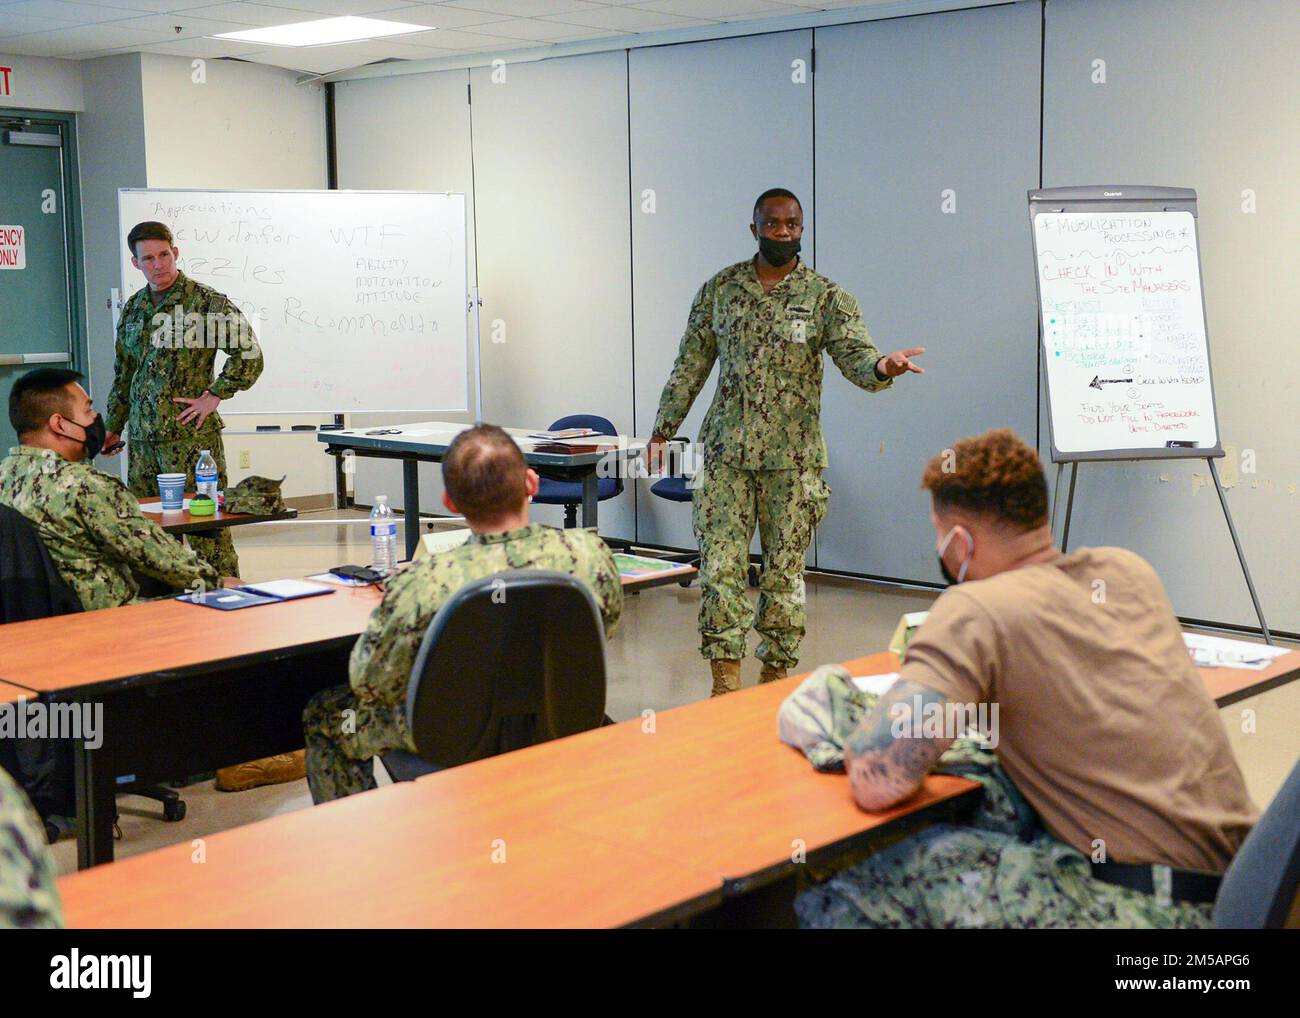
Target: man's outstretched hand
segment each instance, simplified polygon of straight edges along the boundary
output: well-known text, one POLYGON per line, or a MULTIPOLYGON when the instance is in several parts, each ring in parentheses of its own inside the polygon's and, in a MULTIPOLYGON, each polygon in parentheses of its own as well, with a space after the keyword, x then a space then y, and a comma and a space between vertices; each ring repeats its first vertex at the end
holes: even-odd
POLYGON ((174 402, 186 404, 186 408, 178 416, 178 422, 182 424, 193 423, 197 430, 215 410, 221 400, 206 390, 199 398, 173 397, 174 402))
POLYGON ((920 347, 896 351, 883 356, 877 361, 875 368, 878 375, 890 378, 897 377, 908 372, 920 374, 925 370, 913 363, 911 359, 924 353, 926 348, 920 347))

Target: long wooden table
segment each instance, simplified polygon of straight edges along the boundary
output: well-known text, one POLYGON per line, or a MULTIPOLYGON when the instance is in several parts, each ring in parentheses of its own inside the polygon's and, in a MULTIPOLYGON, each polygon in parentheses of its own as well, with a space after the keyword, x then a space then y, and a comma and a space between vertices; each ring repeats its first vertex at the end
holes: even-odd
MULTIPOLYGON (((844 775, 817 774, 801 754, 777 741, 776 708, 799 680, 791 679, 662 712, 650 724, 640 718, 210 836, 200 866, 187 842, 65 877, 58 882, 68 922, 72 927, 341 926, 529 927, 650 925, 678 920, 810 863, 842 852, 861 841, 974 807, 979 785, 960 778, 936 775, 904 806, 879 814, 863 813, 853 804, 844 775)), ((891 655, 878 655, 850 664, 871 671, 890 667, 891 655)))
POLYGON ((347 681, 347 661, 353 645, 381 595, 373 588, 339 588, 334 594, 231 612, 219 611, 171 599, 0 626, 0 679, 51 702, 72 701, 103 705, 103 743, 95 750, 74 742, 79 867, 111 861, 115 790, 119 781, 153 783, 302 747, 301 712, 308 698, 318 690, 347 681))
MULTIPOLYGON (((212 836, 200 866, 186 843, 60 879, 68 922, 73 927, 338 926, 609 926, 673 921, 794 870, 800 849, 811 863, 881 834, 967 806, 974 786, 957 778, 931 775, 918 796, 890 814, 865 814, 853 807, 843 775, 815 774, 801 755, 777 743, 774 718, 796 678, 722 697, 631 721, 212 836)), ((1223 705, 1300 675, 1300 653, 1290 652, 1264 672, 1204 668, 1202 678, 1223 705)), ((896 657, 882 653, 845 663, 852 674, 894 670, 896 657)))

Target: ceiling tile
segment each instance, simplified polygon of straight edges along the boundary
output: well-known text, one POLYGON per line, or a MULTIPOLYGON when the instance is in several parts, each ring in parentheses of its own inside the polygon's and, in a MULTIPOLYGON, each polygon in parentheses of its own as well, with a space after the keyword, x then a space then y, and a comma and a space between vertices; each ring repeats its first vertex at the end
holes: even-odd
MULTIPOLYGON (((538 42, 550 42, 560 37, 569 38, 582 32, 583 26, 575 26, 537 19, 516 18, 478 27, 478 32, 487 35, 538 42)), ((599 30, 592 29, 593 34, 599 34, 599 30)))
POLYGON ((319 74, 358 67, 391 57, 394 53, 390 47, 368 42, 359 42, 332 46, 293 48, 279 47, 269 48, 245 58, 253 62, 278 66, 319 74))
POLYGON ((701 23, 698 19, 687 19, 675 14, 624 7, 606 7, 595 10, 548 16, 543 20, 553 20, 572 25, 629 32, 678 28, 687 25, 701 23))
POLYGON ((150 13, 163 13, 204 6, 212 3, 214 0, 86 0, 97 7, 125 9, 129 12, 125 16, 129 17, 131 11, 150 13))
POLYGON ((401 45, 400 39, 408 39, 418 45, 428 45, 452 49, 458 52, 475 51, 492 52, 498 50, 519 48, 531 45, 529 41, 492 36, 476 32, 465 32, 453 30, 437 30, 424 35, 395 37, 394 44, 401 45))
POLYGON ((260 47, 256 44, 204 38, 178 40, 141 46, 141 52, 188 57, 216 58, 227 57, 246 57, 251 54, 266 52, 267 47, 260 47))
POLYGON ((560 15, 573 12, 598 9, 603 5, 585 0, 450 0, 442 6, 495 13, 506 16, 531 18, 546 15, 560 15))
POLYGON ((442 29, 457 29, 508 20, 506 16, 489 12, 450 7, 440 4, 425 3, 409 7, 373 12, 370 16, 386 19, 427 25, 442 29))
POLYGON ((277 3, 267 5, 293 10, 303 10, 315 12, 323 16, 367 16, 381 10, 388 10, 387 20, 398 20, 395 13, 402 8, 412 5, 399 0, 277 0, 277 3))
POLYGON ((22 15, 47 19, 55 24, 48 26, 54 29, 57 25, 80 26, 138 16, 148 12, 114 7, 105 7, 93 4, 72 2, 68 0, 18 0, 0 7, 0 17, 6 20, 12 15, 22 15))
POLYGON ((167 37, 162 33, 145 30, 124 31, 111 25, 92 25, 67 28, 25 35, 4 40, 4 50, 17 55, 73 57, 86 53, 164 41, 167 37))
POLYGON ((34 32, 41 32, 48 31, 61 27, 67 27, 65 23, 53 22, 48 19, 8 13, 0 7, 0 39, 12 36, 18 36, 34 32))
MULTIPOLYGON (((182 39, 197 38, 228 32, 248 30, 252 27, 224 20, 215 20, 193 16, 193 12, 178 12, 165 14, 154 14, 113 22, 114 27, 126 29, 139 28, 160 32, 172 39, 182 39), (175 27, 181 27, 180 33, 175 31, 175 27)), ((265 48, 255 46, 251 48, 265 48)))
POLYGON ((644 9, 674 14, 685 17, 719 20, 741 20, 747 17, 761 17, 765 14, 802 13, 796 9, 768 0, 638 0, 637 6, 644 9))
POLYGON ((268 27, 320 19, 322 15, 318 12, 294 10, 248 2, 234 2, 211 4, 211 0, 205 0, 208 5, 186 12, 191 16, 230 22, 245 27, 268 27))

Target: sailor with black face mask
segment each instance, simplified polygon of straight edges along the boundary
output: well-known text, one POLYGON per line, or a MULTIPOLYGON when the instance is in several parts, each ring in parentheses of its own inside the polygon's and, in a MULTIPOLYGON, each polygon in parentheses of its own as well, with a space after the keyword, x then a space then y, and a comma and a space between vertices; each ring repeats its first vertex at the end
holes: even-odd
POLYGON ((8 414, 21 442, 0 464, 0 501, 30 519, 61 575, 87 611, 130 603, 139 595, 141 576, 148 576, 175 590, 216 587, 221 580, 212 568, 140 511, 139 501, 117 477, 95 468, 92 461, 105 445, 105 425, 80 382, 81 374, 67 369, 39 368, 23 376, 12 386, 8 414))
POLYGON ((647 460, 652 471, 660 466, 666 441, 674 437, 717 361, 720 366, 717 390, 694 447, 693 526, 701 554, 700 650, 711 665, 714 696, 738 689, 750 627, 758 629, 762 682, 780 678, 796 663, 805 625, 804 562, 815 529, 825 514, 830 491, 821 476, 828 460, 819 422, 824 352, 851 383, 873 393, 889 387, 898 375, 923 372, 912 361, 924 348, 905 349, 884 356, 872 343, 855 298, 800 259, 804 223, 802 206, 792 192, 778 188, 764 192, 755 203, 750 228, 758 253, 715 274, 696 294, 674 367, 661 397, 647 460), (757 616, 744 589, 751 542, 756 526, 762 543, 763 559, 757 616))

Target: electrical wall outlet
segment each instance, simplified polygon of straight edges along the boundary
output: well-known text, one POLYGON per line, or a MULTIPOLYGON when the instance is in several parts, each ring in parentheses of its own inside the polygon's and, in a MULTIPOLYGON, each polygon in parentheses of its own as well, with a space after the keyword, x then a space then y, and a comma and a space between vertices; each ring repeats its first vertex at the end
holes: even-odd
POLYGON ((247 469, 251 467, 251 453, 249 449, 241 449, 239 453, 239 465, 241 469, 247 469))

